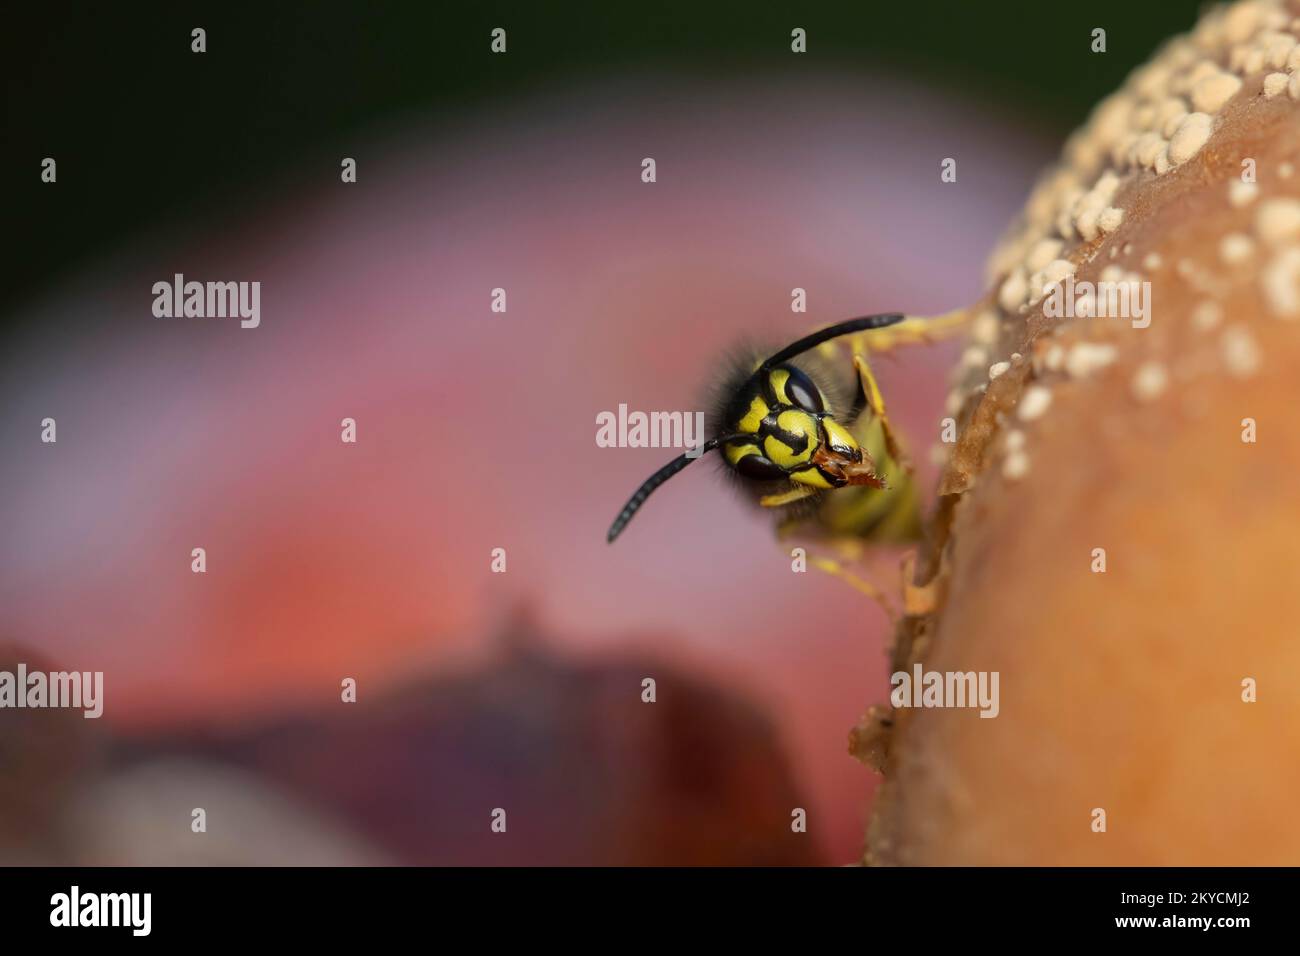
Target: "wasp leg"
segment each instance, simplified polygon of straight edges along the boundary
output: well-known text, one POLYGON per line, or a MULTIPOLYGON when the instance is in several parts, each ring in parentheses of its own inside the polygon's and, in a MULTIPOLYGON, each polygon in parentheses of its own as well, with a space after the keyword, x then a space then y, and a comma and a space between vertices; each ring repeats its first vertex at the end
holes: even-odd
POLYGON ((884 400, 864 353, 856 353, 853 359, 867 402, 874 416, 880 421, 887 451, 891 458, 907 472, 911 472, 911 466, 898 441, 887 417, 884 400))
POLYGON ((883 591, 870 581, 853 573, 837 560, 826 557, 809 555, 808 561, 815 567, 840 579, 878 604, 892 625, 898 625, 898 615, 892 604, 887 600, 883 591))
POLYGON ((869 340, 872 351, 882 353, 901 347, 917 344, 931 344, 960 333, 974 316, 967 309, 959 309, 942 315, 930 318, 909 316, 903 321, 887 327, 861 334, 869 340))
POLYGON ((902 347, 931 344, 961 333, 976 314, 974 310, 959 309, 934 317, 907 316, 903 321, 880 328, 851 335, 843 343, 826 342, 819 346, 822 355, 829 358, 837 353, 837 348, 847 346, 854 352, 870 351, 877 354, 885 354, 902 347))
POLYGON ((762 507, 774 508, 783 506, 809 497, 818 493, 817 489, 809 486, 797 486, 789 491, 781 494, 762 496, 759 500, 762 507))

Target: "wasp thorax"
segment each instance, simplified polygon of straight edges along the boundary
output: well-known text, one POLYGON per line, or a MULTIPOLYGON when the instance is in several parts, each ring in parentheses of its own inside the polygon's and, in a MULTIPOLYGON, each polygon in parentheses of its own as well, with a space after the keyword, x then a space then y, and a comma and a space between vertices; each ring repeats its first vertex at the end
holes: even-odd
POLYGON ((735 404, 745 411, 728 424, 731 437, 722 449, 727 462, 743 477, 761 481, 787 480, 817 488, 828 489, 868 482, 867 477, 874 479, 874 469, 851 434, 826 410, 824 397, 813 381, 801 370, 783 364, 750 379, 735 404))

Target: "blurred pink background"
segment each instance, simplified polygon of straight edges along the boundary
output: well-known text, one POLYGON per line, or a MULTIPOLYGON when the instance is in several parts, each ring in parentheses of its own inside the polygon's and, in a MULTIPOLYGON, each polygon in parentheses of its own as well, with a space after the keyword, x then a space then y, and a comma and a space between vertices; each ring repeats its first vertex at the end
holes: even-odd
MULTIPOLYGON (((841 583, 816 572, 795 576, 765 517, 729 495, 709 462, 690 468, 657 494, 614 547, 603 533, 628 494, 673 452, 596 447, 599 411, 695 409, 717 356, 746 333, 780 343, 822 324, 872 311, 936 314, 980 296, 983 258, 1021 201, 1050 147, 996 115, 879 77, 836 75, 781 86, 625 80, 598 91, 558 90, 433 131, 414 116, 352 145, 359 182, 337 183, 339 154, 307 157, 336 180, 326 188, 283 179, 265 194, 136 239, 96 270, 72 277, 23 321, 35 331, 4 359, 0 636, 68 668, 106 671, 105 719, 87 732, 132 738, 200 724, 233 727, 286 714, 370 707, 401 685, 492 665, 496 634, 525 606, 553 651, 573 661, 644 659, 746 699, 771 719, 809 813, 809 838, 828 863, 855 859, 875 778, 846 754, 846 734, 865 708, 887 698, 884 615, 841 583), (197 280, 260 280, 262 327, 244 331, 234 319, 154 319, 150 286, 178 272, 197 280), (341 678, 358 679, 359 703, 339 704, 341 678), (341 418, 358 420, 358 445, 339 442, 341 418), (57 418, 58 444, 41 445, 39 422, 57 418), (940 160, 958 159, 958 183, 940 183, 940 160), (790 290, 808 290, 808 314, 790 313, 790 290), (507 549, 508 573, 490 574, 490 551, 507 549), (207 574, 190 572, 191 548, 207 549, 207 574), (508 313, 489 311, 491 289, 507 289, 508 313), (658 182, 641 183, 640 160, 656 158, 658 182)), ((883 387, 930 490, 929 457, 955 344, 881 362, 883 387)), ((645 708, 633 679, 625 706, 645 708)), ((671 676, 657 688, 661 702, 675 693, 671 676)))

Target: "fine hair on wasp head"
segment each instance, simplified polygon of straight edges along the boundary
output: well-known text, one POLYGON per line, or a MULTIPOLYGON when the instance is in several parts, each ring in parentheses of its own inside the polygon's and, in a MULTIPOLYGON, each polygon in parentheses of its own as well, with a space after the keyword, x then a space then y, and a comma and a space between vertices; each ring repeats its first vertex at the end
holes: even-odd
POLYGON ((612 543, 653 492, 702 454, 722 448, 728 464, 739 476, 753 483, 790 486, 797 483, 811 489, 829 489, 851 484, 882 485, 845 426, 860 409, 850 408, 846 414, 844 394, 806 353, 822 343, 852 333, 882 328, 905 320, 902 313, 886 313, 847 320, 797 340, 766 358, 732 365, 725 382, 721 382, 710 428, 711 438, 699 449, 682 454, 656 471, 632 494, 611 525, 606 538, 612 543))

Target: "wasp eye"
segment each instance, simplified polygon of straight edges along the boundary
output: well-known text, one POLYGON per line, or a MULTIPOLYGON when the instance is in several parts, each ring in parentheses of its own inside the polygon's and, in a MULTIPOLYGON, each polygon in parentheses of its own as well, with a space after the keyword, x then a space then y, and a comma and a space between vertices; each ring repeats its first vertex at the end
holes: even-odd
POLYGON ((784 387, 786 395, 799 407, 811 413, 820 413, 825 410, 820 392, 810 378, 802 371, 792 366, 783 366, 789 375, 784 387))
POLYGON ((735 465, 736 470, 744 477, 759 480, 775 480, 787 478, 786 472, 770 460, 758 454, 748 454, 738 459, 735 465))

